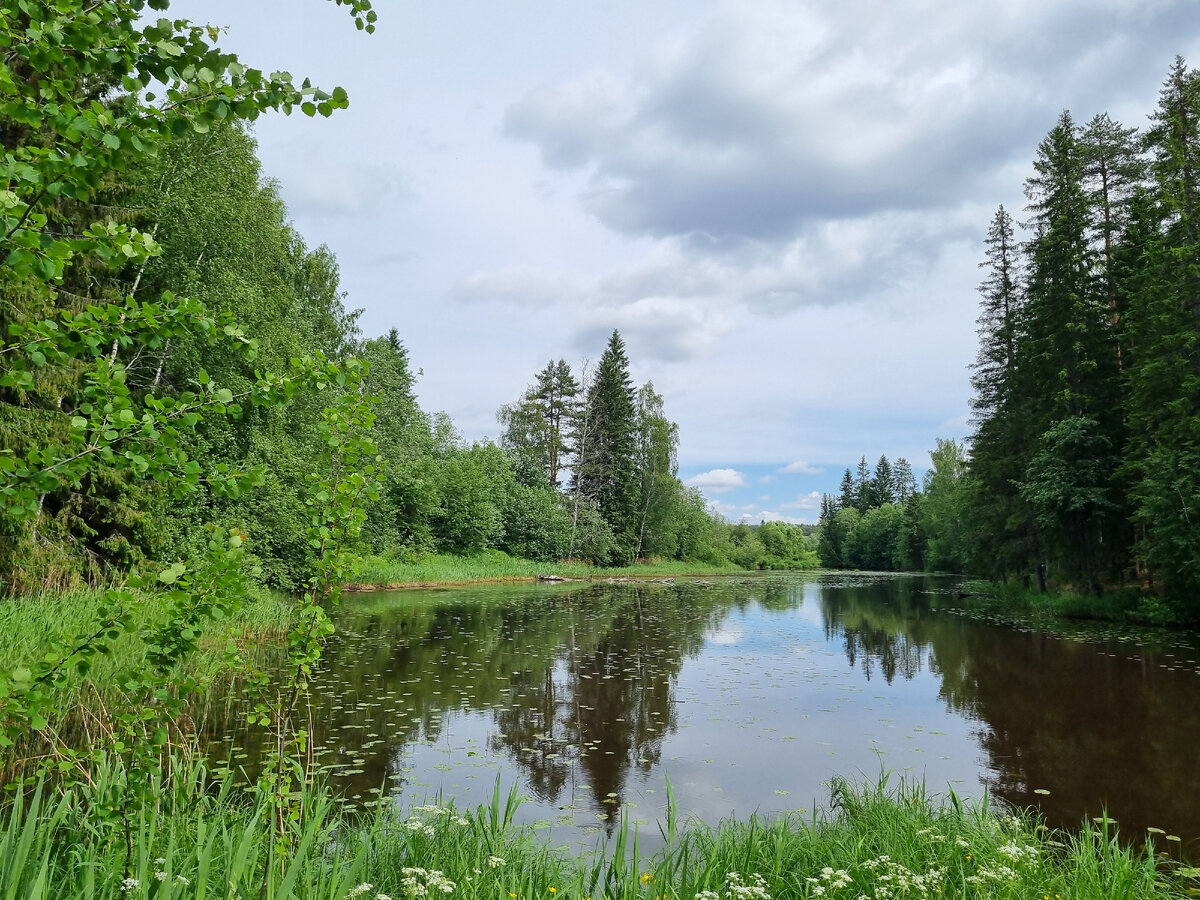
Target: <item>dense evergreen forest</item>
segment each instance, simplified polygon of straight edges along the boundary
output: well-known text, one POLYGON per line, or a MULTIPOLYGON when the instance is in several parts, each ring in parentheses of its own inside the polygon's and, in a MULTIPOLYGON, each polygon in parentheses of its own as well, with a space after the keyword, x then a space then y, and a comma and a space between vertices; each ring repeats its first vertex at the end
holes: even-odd
POLYGON ((972 373, 974 426, 967 454, 951 442, 939 442, 923 495, 896 485, 889 494, 886 458, 870 476, 864 460, 855 479, 848 472, 839 498, 825 498, 821 559, 828 564, 968 570, 999 580, 1015 577, 1039 589, 1065 589, 1097 595, 1112 589, 1141 588, 1145 611, 1159 610, 1164 619, 1200 617, 1200 75, 1178 58, 1168 74, 1146 131, 1122 125, 1101 113, 1082 125, 1065 111, 1038 147, 1033 174, 1025 184, 1027 218, 1019 223, 1001 206, 991 221, 985 244, 978 356, 972 373))
MULTIPOLYGON (((4 353, 25 363, 0 380, 0 432, 6 499, 0 519, 0 593, 17 594, 105 581, 151 562, 188 559, 202 553, 214 528, 241 530, 262 580, 292 590, 311 577, 312 468, 326 439, 318 423, 333 394, 357 392, 372 399, 375 491, 362 497, 365 515, 357 550, 403 560, 431 552, 463 554, 494 548, 538 561, 572 558, 613 566, 648 557, 772 568, 816 565, 813 541, 794 526, 733 527, 711 517, 702 496, 677 478, 678 431, 652 384, 634 388, 623 342, 615 331, 593 371, 574 374, 564 360, 548 363, 525 394, 499 411, 500 443, 465 443, 448 418, 419 408, 408 354, 398 328, 376 339, 363 337, 340 289, 337 261, 326 247, 309 248, 290 223, 276 186, 262 173, 253 138, 236 114, 161 141, 135 168, 97 171, 89 195, 42 198, 44 234, 81 235, 99 219, 138 236, 140 246, 108 255, 78 253, 46 277, 44 257, 5 267, 0 329, 11 336, 4 353), (268 401, 255 390, 303 360, 363 363, 360 380, 294 380, 268 401), (145 409, 195 403, 198 396, 212 401, 209 414, 188 413, 163 443, 145 409), (37 329, 82 330, 82 319, 98 318, 84 344, 56 356, 46 353, 37 329), (108 463, 69 473, 64 462, 92 450, 108 463), (161 470, 150 466, 148 446, 163 454, 161 470), (180 475, 197 489, 175 490, 180 475), (175 314, 187 320, 162 327, 175 314)), ((7 151, 34 151, 42 137, 10 117, 2 128, 7 151)))

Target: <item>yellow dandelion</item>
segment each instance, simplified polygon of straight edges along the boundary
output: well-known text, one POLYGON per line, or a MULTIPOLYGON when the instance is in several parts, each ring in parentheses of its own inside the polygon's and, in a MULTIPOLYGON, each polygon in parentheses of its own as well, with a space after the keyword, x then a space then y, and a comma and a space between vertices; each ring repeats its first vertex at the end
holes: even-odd
POLYGON ((551 885, 548 889, 550 893, 556 893, 557 889, 556 887, 552 886, 551 885))

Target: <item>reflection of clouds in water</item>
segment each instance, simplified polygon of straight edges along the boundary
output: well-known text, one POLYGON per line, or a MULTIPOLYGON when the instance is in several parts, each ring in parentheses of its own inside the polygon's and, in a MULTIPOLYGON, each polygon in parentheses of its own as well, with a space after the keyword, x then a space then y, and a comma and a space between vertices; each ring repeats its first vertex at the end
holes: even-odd
POLYGON ((724 624, 711 633, 708 638, 709 643, 721 645, 735 645, 741 643, 745 637, 745 632, 740 626, 724 624))

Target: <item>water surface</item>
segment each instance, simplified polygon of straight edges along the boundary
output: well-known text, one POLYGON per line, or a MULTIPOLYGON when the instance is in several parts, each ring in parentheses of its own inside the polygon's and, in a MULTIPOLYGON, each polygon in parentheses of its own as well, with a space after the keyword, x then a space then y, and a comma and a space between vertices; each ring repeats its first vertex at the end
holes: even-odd
MULTIPOLYGON (((370 804, 382 793, 406 803, 439 796, 463 807, 489 801, 496 780, 521 786, 523 819, 547 830, 555 843, 592 842, 625 815, 650 827, 662 816, 668 777, 682 816, 713 822, 730 815, 807 810, 824 802, 830 777, 923 777, 931 791, 980 796, 984 790, 1018 807, 1038 805, 1052 825, 1072 826, 1105 810, 1133 840, 1158 827, 1200 856, 1200 805, 1195 796, 1200 724, 1192 708, 1200 683, 1200 652, 1181 636, 1100 628, 1051 633, 968 614, 958 607, 953 580, 904 576, 823 575, 651 584, 486 586, 351 596, 338 614, 338 630, 322 663, 311 700, 314 740, 320 763, 351 804, 370 804)), ((243 725, 242 699, 234 689, 208 719, 212 752, 253 769, 261 737, 243 725)))

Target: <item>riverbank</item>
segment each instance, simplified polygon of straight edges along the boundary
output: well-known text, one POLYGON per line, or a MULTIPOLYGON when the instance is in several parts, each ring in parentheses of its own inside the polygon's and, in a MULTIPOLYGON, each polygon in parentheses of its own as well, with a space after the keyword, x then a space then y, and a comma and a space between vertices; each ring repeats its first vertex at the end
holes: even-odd
POLYGON ((355 581, 346 588, 352 591, 362 591, 462 585, 476 583, 533 582, 542 577, 581 580, 616 578, 635 580, 685 577, 695 578, 749 574, 753 571, 730 564, 719 566, 697 562, 651 561, 624 567, 597 567, 583 563, 541 562, 513 557, 499 551, 487 551, 469 556, 432 554, 410 561, 373 557, 365 558, 355 581))
POLYGON ((467 812, 434 803, 403 809, 382 801, 369 817, 346 817, 324 792, 305 790, 306 816, 294 835, 287 861, 271 860, 270 810, 254 794, 224 785, 215 790, 192 772, 193 791, 160 790, 155 812, 134 813, 129 857, 122 822, 85 814, 94 797, 82 786, 61 795, 41 795, 0 811, 0 896, 119 898, 247 897, 388 900, 419 896, 451 896, 468 900, 552 900, 681 898, 707 900, 774 900, 926 897, 1053 898, 1059 900, 1183 898, 1200 885, 1200 870, 1126 846, 1110 824, 1085 823, 1079 834, 1049 831, 1034 818, 981 804, 931 796, 919 782, 856 785, 834 778, 827 810, 804 818, 729 820, 715 827, 677 821, 673 813, 659 826, 666 845, 651 857, 640 856, 638 832, 626 822, 607 843, 582 856, 553 849, 531 828, 512 823, 519 799, 496 788, 491 804, 467 812))

